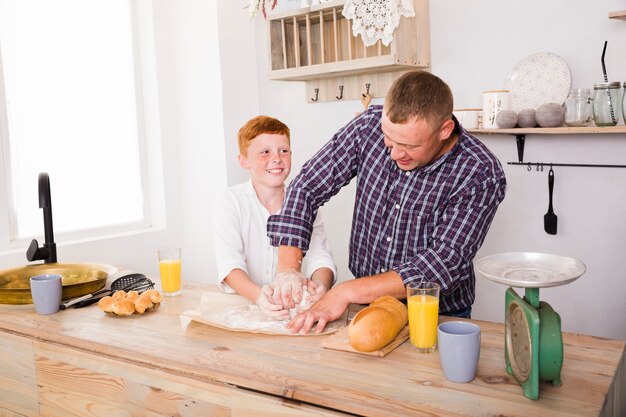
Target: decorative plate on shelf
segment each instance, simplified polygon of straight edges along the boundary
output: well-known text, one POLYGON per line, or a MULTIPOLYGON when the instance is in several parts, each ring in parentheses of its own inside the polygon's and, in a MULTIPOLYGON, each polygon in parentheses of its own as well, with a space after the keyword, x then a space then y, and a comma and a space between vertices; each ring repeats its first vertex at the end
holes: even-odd
POLYGON ((524 109, 531 108, 536 110, 543 103, 554 103, 563 104, 567 98, 571 85, 571 72, 566 62, 556 54, 543 52, 528 56, 516 64, 509 74, 503 87, 510 91, 511 110, 518 112, 524 109))
POLYGON ((586 267, 580 260, 562 256, 549 254, 528 252, 505 252, 484 257, 476 262, 476 269, 487 278, 495 282, 515 287, 530 288, 537 288, 558 286, 572 282, 585 273, 586 267))

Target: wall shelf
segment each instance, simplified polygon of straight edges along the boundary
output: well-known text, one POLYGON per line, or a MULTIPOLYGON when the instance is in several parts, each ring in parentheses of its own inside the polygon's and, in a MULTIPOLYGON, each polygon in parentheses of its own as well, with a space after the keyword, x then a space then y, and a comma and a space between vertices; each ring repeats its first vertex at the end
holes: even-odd
POLYGON ((598 126, 578 127, 537 128, 488 129, 468 129, 468 133, 477 134, 497 135, 496 134, 514 135, 516 139, 518 158, 518 162, 509 162, 510 165, 537 165, 537 167, 545 165, 576 166, 602 167, 621 168, 626 168, 626 166, 609 165, 565 164, 558 163, 528 162, 523 161, 525 141, 525 136, 528 134, 553 135, 571 135, 594 134, 626 134, 626 126, 621 125, 619 126, 597 127, 598 126))
POLYGON ((626 10, 622 10, 624 11, 620 11, 610 12, 609 14, 609 18, 612 19, 626 20, 626 10))
POLYGON ((562 135, 599 134, 626 134, 626 126, 620 125, 619 126, 601 127, 592 126, 582 127, 568 127, 546 128, 522 128, 500 129, 469 129, 467 132, 479 134, 498 134, 521 135, 531 134, 554 135, 562 135))
POLYGON ((268 16, 269 64, 268 78, 273 80, 306 81, 306 101, 314 102, 360 99, 367 89, 371 97, 382 97, 400 73, 413 69, 430 69, 430 44, 428 0, 412 0, 415 17, 401 17, 390 44, 386 47, 380 40, 372 46, 365 46, 360 36, 353 36, 351 22, 342 15, 345 0, 333 0, 317 5, 268 16))

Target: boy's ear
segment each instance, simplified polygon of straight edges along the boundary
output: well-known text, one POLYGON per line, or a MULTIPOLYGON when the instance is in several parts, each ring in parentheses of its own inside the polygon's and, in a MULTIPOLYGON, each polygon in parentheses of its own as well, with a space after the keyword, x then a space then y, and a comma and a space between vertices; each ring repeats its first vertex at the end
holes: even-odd
POLYGON ((238 155, 238 160, 241 167, 245 169, 247 169, 249 168, 249 164, 248 159, 247 157, 241 154, 238 155))

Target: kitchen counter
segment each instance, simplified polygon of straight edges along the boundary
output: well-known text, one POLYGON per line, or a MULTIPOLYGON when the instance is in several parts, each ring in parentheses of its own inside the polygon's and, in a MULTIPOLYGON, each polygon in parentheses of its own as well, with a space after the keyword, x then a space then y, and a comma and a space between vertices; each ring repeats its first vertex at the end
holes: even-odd
POLYGON ((214 286, 187 282, 181 296, 165 299, 159 309, 144 315, 117 317, 105 315, 95 306, 44 316, 36 314, 32 305, 0 305, 0 416, 214 416, 328 416, 351 415, 388 416, 624 416, 626 383, 625 342, 575 334, 564 333, 564 361, 561 388, 541 383, 539 401, 524 398, 521 387, 505 370, 503 324, 475 321, 482 329, 482 342, 477 378, 467 385, 448 382, 441 372, 438 353, 418 354, 406 342, 383 358, 325 349, 319 345, 324 336, 296 337, 232 332, 192 322, 185 331, 181 326, 179 316, 183 311, 197 307, 202 291, 218 291, 214 286))

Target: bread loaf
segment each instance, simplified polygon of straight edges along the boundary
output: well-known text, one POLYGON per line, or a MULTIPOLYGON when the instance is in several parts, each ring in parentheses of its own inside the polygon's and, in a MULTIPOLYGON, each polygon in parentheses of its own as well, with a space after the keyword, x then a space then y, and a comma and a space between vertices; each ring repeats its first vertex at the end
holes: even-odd
POLYGON ((350 343, 354 349, 364 352, 370 352, 381 349, 392 341, 401 330, 405 327, 408 317, 407 309, 405 305, 394 297, 388 296, 382 296, 374 301, 367 307, 359 312, 352 320, 349 325, 348 331, 350 343))

